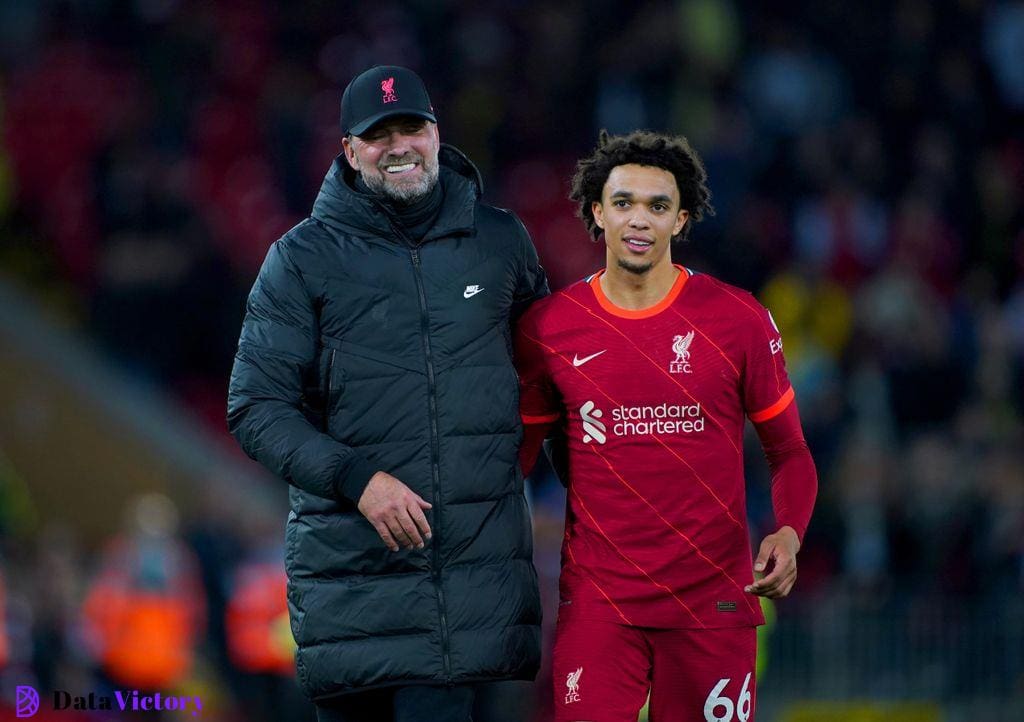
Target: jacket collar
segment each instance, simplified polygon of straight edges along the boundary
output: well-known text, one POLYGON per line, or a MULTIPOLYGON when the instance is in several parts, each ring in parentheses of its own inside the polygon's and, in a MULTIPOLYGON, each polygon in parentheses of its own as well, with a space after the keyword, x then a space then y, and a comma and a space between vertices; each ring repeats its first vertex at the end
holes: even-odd
MULTIPOLYGON (((354 172, 342 154, 335 159, 325 177, 312 211, 312 217, 340 231, 359 236, 375 236, 394 239, 396 234, 386 206, 373 196, 356 191, 353 184, 354 172)), ((439 180, 444 190, 444 200, 435 225, 424 238, 423 242, 446 236, 469 232, 473 229, 475 204, 482 193, 483 184, 478 170, 462 152, 452 146, 442 144, 439 153, 440 174, 439 180)))

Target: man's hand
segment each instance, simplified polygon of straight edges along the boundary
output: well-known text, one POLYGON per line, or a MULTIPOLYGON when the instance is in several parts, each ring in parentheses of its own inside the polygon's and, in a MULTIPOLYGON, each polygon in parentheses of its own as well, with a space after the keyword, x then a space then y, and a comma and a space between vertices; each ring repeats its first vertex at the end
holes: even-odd
POLYGON ((358 502, 358 509, 372 524, 390 551, 398 551, 400 545, 407 549, 424 547, 424 536, 428 541, 432 535, 423 510, 433 507, 397 478, 383 471, 378 471, 370 480, 358 502))
POLYGON ((771 563, 773 568, 767 575, 744 588, 746 592, 774 599, 785 597, 789 594, 797 578, 796 556, 800 546, 799 539, 793 527, 785 526, 778 531, 766 537, 761 543, 759 553, 754 564, 755 573, 763 573, 771 563))

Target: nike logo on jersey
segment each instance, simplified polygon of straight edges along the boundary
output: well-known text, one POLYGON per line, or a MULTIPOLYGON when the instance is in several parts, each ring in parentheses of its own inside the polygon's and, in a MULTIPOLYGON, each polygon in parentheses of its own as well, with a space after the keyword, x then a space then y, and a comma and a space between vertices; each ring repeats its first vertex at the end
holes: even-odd
POLYGON ((581 358, 574 354, 573 364, 575 368, 583 365, 589 361, 604 353, 608 349, 605 349, 585 357, 581 359, 581 358))
POLYGON ((485 289, 478 285, 467 285, 465 289, 463 294, 464 298, 468 299, 484 290, 485 289))

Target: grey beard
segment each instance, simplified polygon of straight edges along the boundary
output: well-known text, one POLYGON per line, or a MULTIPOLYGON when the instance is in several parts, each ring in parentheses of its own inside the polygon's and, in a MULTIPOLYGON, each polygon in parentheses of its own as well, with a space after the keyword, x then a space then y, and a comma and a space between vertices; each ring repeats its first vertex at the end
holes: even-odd
POLYGON ((384 176, 372 176, 363 173, 363 181, 370 190, 398 203, 408 205, 416 202, 426 197, 437 183, 439 175, 439 166, 435 165, 433 169, 425 172, 424 177, 414 185, 402 184, 390 184, 384 176))
POLYGON ((617 261, 619 267, 628 272, 638 275, 643 275, 652 269, 654 264, 651 262, 643 264, 633 264, 626 260, 621 258, 620 257, 617 261))

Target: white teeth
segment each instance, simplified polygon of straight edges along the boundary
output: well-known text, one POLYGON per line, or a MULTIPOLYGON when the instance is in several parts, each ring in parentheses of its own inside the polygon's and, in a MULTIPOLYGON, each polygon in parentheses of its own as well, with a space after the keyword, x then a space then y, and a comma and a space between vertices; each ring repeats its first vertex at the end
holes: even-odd
POLYGON ((654 245, 652 242, 637 240, 639 239, 629 239, 627 242, 633 245, 648 246, 654 245))
POLYGON ((387 166, 386 169, 388 173, 398 173, 407 171, 412 169, 415 167, 415 163, 405 163, 407 164, 387 166))

